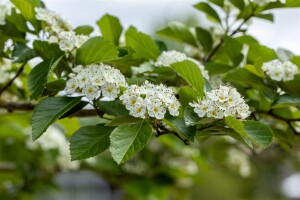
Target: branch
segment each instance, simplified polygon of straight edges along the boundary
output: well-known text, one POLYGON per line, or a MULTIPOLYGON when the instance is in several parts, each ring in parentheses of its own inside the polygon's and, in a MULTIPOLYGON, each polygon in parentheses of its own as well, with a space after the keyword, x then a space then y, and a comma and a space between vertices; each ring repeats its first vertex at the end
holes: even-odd
MULTIPOLYGON (((211 59, 218 51, 224 42, 224 36, 223 36, 220 41, 214 48, 210 53, 205 60, 205 62, 209 62, 211 59)), ((240 25, 228 36, 231 37, 238 33, 241 29, 244 24, 253 16, 254 11, 252 8, 252 13, 246 18, 242 21, 240 25)))
POLYGON ((22 72, 23 71, 26 64, 26 63, 27 62, 23 63, 13 78, 5 85, 3 86, 5 87, 1 88, 0 93, 0 97, 4 91, 11 86, 14 81, 22 72))
POLYGON ((191 143, 186 139, 181 137, 177 132, 165 129, 166 128, 161 125, 157 124, 155 125, 157 134, 156 137, 159 137, 163 135, 170 134, 174 135, 175 136, 181 140, 185 145, 189 145, 191 143))
MULTIPOLYGON (((32 102, 1 102, 0 100, 0 108, 4 108, 5 109, 9 112, 18 111, 30 111, 34 110, 34 108, 36 104, 32 102)), ((81 117, 96 116, 98 115, 98 111, 93 109, 88 109, 90 110, 82 110, 72 115, 72 117, 75 116, 81 117)))

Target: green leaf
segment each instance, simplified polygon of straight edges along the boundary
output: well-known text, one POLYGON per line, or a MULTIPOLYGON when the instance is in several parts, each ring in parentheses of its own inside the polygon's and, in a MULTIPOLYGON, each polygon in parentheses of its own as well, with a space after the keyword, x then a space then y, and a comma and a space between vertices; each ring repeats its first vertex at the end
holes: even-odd
POLYGON ((198 10, 204 12, 210 20, 214 22, 221 23, 221 19, 219 17, 217 13, 209 4, 204 2, 201 2, 193 6, 198 10))
POLYGON ((32 117, 32 136, 33 140, 35 140, 41 136, 47 129, 51 124, 52 124, 60 117, 73 107, 77 105, 77 104, 81 102, 81 97, 49 97, 45 99, 44 99, 35 106, 32 117))
POLYGON ((224 4, 224 0, 208 0, 211 2, 215 4, 216 5, 220 6, 222 8, 224 4))
POLYGON ((229 71, 225 77, 225 79, 231 82, 237 83, 243 86, 255 86, 267 88, 264 85, 264 84, 263 80, 259 77, 248 71, 247 69, 243 68, 237 68, 233 70, 229 71))
POLYGON ((272 13, 269 13, 265 14, 259 14, 255 15, 255 17, 269 21, 274 22, 274 15, 272 13))
POLYGON ((93 27, 86 25, 84 26, 80 26, 75 29, 74 28, 74 32, 78 35, 89 35, 94 31, 93 27))
POLYGON ((36 21, 35 14, 36 14, 34 8, 37 7, 41 7, 41 3, 40 0, 11 0, 11 1, 21 13, 24 17, 26 20, 30 21, 35 28, 39 27, 38 26, 38 22, 36 21))
POLYGON ((247 60, 251 62, 253 64, 257 62, 261 62, 261 63, 272 60, 277 58, 276 52, 274 50, 267 47, 259 44, 257 43, 253 43, 249 45, 249 49, 247 57, 247 60))
POLYGON ((35 40, 33 43, 33 45, 34 49, 39 56, 44 59, 51 59, 55 57, 59 57, 65 54, 64 53, 64 52, 60 50, 59 45, 55 43, 51 43, 51 44, 46 41, 35 40))
POLYGON ((197 123, 202 119, 194 112, 194 108, 193 108, 189 106, 185 108, 184 111, 184 117, 185 123, 187 126, 191 126, 199 124, 197 123))
POLYGON ((31 93, 32 93, 31 96, 32 99, 38 99, 42 94, 45 88, 45 85, 49 76, 54 69, 58 64, 60 61, 62 57, 60 57, 53 62, 53 58, 52 60, 46 60, 42 62, 33 68, 29 74, 28 79, 28 88, 31 93))
POLYGON ((75 59, 78 64, 86 65, 96 63, 108 61, 118 59, 119 52, 116 46, 109 41, 99 36, 91 38, 82 45, 77 51, 75 59))
POLYGON ((299 108, 294 106, 289 106, 291 107, 284 107, 273 109, 272 112, 274 115, 286 120, 295 120, 293 121, 298 120, 299 122, 300 118, 300 110, 299 108))
POLYGON ((209 62, 205 63, 205 69, 208 70, 210 76, 214 76, 213 75, 226 73, 231 70, 235 68, 236 66, 227 65, 219 63, 213 62, 209 62))
POLYGON ((196 34, 199 41, 203 47, 204 50, 207 51, 211 50, 213 44, 213 40, 212 36, 209 31, 200 27, 196 27, 196 34))
POLYGON ((205 82, 200 69, 194 62, 187 60, 186 61, 175 63, 170 66, 183 78, 199 93, 199 94, 201 98, 204 94, 204 84, 205 82))
POLYGON ((192 142, 194 141, 194 138, 196 133, 197 127, 195 126, 187 126, 185 123, 185 119, 171 116, 166 116, 163 120, 171 129, 177 133, 182 137, 187 139, 188 140, 192 142))
POLYGON ((129 112, 125 107, 120 100, 117 100, 113 101, 98 101, 97 104, 98 108, 108 114, 116 116, 124 115, 128 115, 129 113, 129 112))
POLYGON ((120 44, 119 43, 119 39, 121 35, 123 28, 118 18, 117 17, 106 14, 101 19, 97 21, 97 23, 101 31, 103 37, 109 40, 115 44, 116 45, 120 44))
POLYGON ((72 135, 70 139, 70 146, 71 160, 77 160, 84 159, 95 156, 100 153, 104 151, 109 148, 110 142, 109 136, 114 129, 115 128, 103 126, 87 126, 81 128, 72 135))
POLYGON ((16 10, 17 9, 12 9, 11 11, 11 15, 6 16, 6 20, 11 23, 15 25, 19 31, 24 32, 29 32, 29 30, 27 26, 26 21, 22 14, 18 14, 16 10))
POLYGON ((160 55, 160 51, 157 45, 156 44, 149 35, 146 34, 141 32, 138 32, 136 28, 132 27, 131 27, 126 31, 125 36, 126 40, 126 44, 135 50, 135 53, 133 54, 134 58, 152 59, 155 60, 160 55))
POLYGON ((43 96, 51 95, 55 95, 56 94, 60 91, 64 90, 64 89, 66 85, 66 81, 62 79, 60 79, 50 82, 46 83, 45 86, 45 90, 43 96))
POLYGON ((240 10, 243 10, 245 8, 245 4, 243 0, 229 0, 234 6, 240 10))
POLYGON ((300 74, 296 74, 294 77, 294 79, 289 81, 286 81, 279 83, 279 87, 287 93, 291 95, 300 96, 300 89, 299 85, 300 79, 300 74))
POLYGON ((118 164, 126 162, 126 161, 134 156, 134 155, 145 147, 151 137, 152 133, 152 127, 144 120, 137 124, 123 125, 118 127, 111 133, 110 140, 111 146, 110 144, 110 149, 113 158, 118 164))
POLYGON ((122 116, 118 116, 111 121, 110 123, 106 124, 106 126, 118 126, 130 124, 134 124, 137 123, 143 119, 139 118, 133 117, 129 115, 120 115, 122 116))
POLYGON ((167 27, 160 30, 156 32, 159 35, 167 38, 172 39, 176 41, 183 42, 197 47, 193 34, 190 31, 185 25, 179 22, 170 22, 167 27))
POLYGON ((20 43, 16 43, 16 44, 12 53, 12 58, 14 63, 24 63, 28 61, 37 56, 36 52, 33 49, 29 48, 24 44, 20 43))
POLYGON ((194 89, 191 88, 187 86, 180 88, 179 93, 179 101, 180 99, 181 106, 183 109, 187 106, 188 106, 190 102, 198 100, 197 99, 197 94, 194 89))
POLYGON ((285 107, 296 106, 300 104, 300 97, 298 96, 293 96, 285 95, 281 95, 283 96, 279 96, 277 100, 274 103, 272 107, 273 108, 280 108, 285 107))
POLYGON ((245 121, 244 123, 243 121, 244 127, 244 129, 247 135, 247 139, 249 139, 255 144, 259 146, 264 148, 271 144, 273 138, 273 134, 272 129, 268 126, 257 121, 245 121))
POLYGON ((80 102, 65 113, 61 116, 60 115, 59 119, 63 119, 71 116, 82 110, 86 105, 87 107, 88 102, 84 101, 82 101, 80 102))

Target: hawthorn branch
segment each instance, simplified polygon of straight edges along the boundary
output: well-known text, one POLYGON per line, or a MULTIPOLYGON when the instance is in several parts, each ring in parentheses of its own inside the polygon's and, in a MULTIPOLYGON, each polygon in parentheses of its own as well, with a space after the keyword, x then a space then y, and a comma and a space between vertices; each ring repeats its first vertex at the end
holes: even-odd
MULTIPOLYGON (((36 105, 35 103, 31 102, 6 102, 0 101, 0 108, 4 108, 5 109, 9 112, 20 111, 33 111, 36 105)), ((99 111, 92 109, 88 109, 90 110, 82 110, 72 115, 72 117, 76 117, 74 116, 80 117, 97 116, 99 111)))
POLYGON ((5 84, 3 88, 2 87, 0 91, 0 95, 1 97, 2 93, 10 87, 18 76, 22 73, 25 67, 26 63, 27 62, 23 63, 13 78, 7 83, 5 84))
POLYGON ((181 140, 185 145, 189 145, 191 143, 186 139, 181 137, 177 132, 165 129, 165 128, 157 123, 156 122, 156 126, 155 126, 157 134, 156 133, 156 137, 159 137, 163 135, 171 134, 175 136, 181 140))

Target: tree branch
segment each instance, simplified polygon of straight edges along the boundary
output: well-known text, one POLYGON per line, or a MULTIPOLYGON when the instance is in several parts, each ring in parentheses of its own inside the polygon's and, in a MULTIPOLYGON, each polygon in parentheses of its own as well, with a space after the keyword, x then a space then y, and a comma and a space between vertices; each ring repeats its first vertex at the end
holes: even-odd
MULTIPOLYGON (((34 110, 34 108, 36 104, 32 102, 6 102, 0 101, 0 108, 4 108, 5 109, 9 112, 18 111, 30 111, 34 110)), ((87 110, 82 110, 72 115, 72 117, 75 116, 81 117, 96 116, 99 114, 97 110, 91 109, 87 110)))
POLYGON ((5 85, 3 86, 5 87, 1 88, 0 92, 0 96, 1 96, 3 92, 11 86, 14 81, 22 72, 23 71, 26 64, 26 63, 27 62, 23 63, 13 78, 5 85))

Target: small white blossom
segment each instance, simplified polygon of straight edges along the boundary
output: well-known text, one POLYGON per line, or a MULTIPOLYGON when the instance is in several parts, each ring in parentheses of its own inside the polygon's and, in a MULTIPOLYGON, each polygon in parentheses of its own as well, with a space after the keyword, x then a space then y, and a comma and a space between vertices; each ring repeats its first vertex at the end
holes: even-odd
POLYGON ((220 87, 211 91, 206 93, 206 97, 205 97, 197 102, 188 103, 193 107, 196 114, 200 117, 211 117, 215 118, 220 119, 227 116, 232 116, 237 118, 244 119, 248 117, 251 113, 248 105, 244 101, 240 94, 238 93, 236 89, 228 86, 221 85, 220 87))
POLYGON ((157 85, 152 84, 147 81, 141 86, 135 85, 129 86, 120 97, 120 99, 125 106, 127 110, 129 110, 131 115, 136 117, 145 118, 147 114, 151 117, 158 119, 163 119, 167 109, 172 116, 178 116, 179 114, 180 103, 176 98, 174 93, 171 88, 164 86, 163 84, 157 85))
POLYGON ((11 15, 11 11, 12 7, 10 3, 7 1, 5 1, 1 0, 0 3, 0 25, 4 25, 6 24, 5 19, 6 21, 6 16, 9 15, 11 15))
POLYGON ((102 94, 102 97, 108 97, 111 101, 117 98, 120 91, 120 86, 127 87, 127 84, 125 78, 118 69, 112 68, 111 66, 103 64, 93 64, 85 67, 81 65, 76 66, 71 74, 71 78, 67 81, 66 85, 65 90, 67 94, 72 94, 76 92, 76 91, 81 92, 90 100, 93 100, 97 98, 102 94), (103 75, 105 74, 109 74, 109 76, 103 75))
POLYGON ((291 80, 293 79, 295 74, 298 73, 298 69, 296 65, 289 61, 282 62, 276 59, 268 62, 265 62, 262 67, 263 70, 266 74, 268 76, 273 80, 278 81, 286 81, 291 80))
POLYGON ((203 76, 205 78, 208 80, 209 80, 209 75, 207 70, 205 70, 205 68, 200 62, 195 59, 189 57, 184 53, 174 50, 170 51, 163 51, 161 55, 157 58, 157 61, 153 64, 158 67, 164 66, 167 67, 173 64, 174 63, 181 62, 187 60, 189 60, 195 63, 199 68, 200 69, 203 76))
POLYGON ((260 6, 263 6, 269 3, 276 2, 278 1, 282 3, 283 4, 287 3, 286 2, 286 0, 252 0, 250 1, 260 6))

